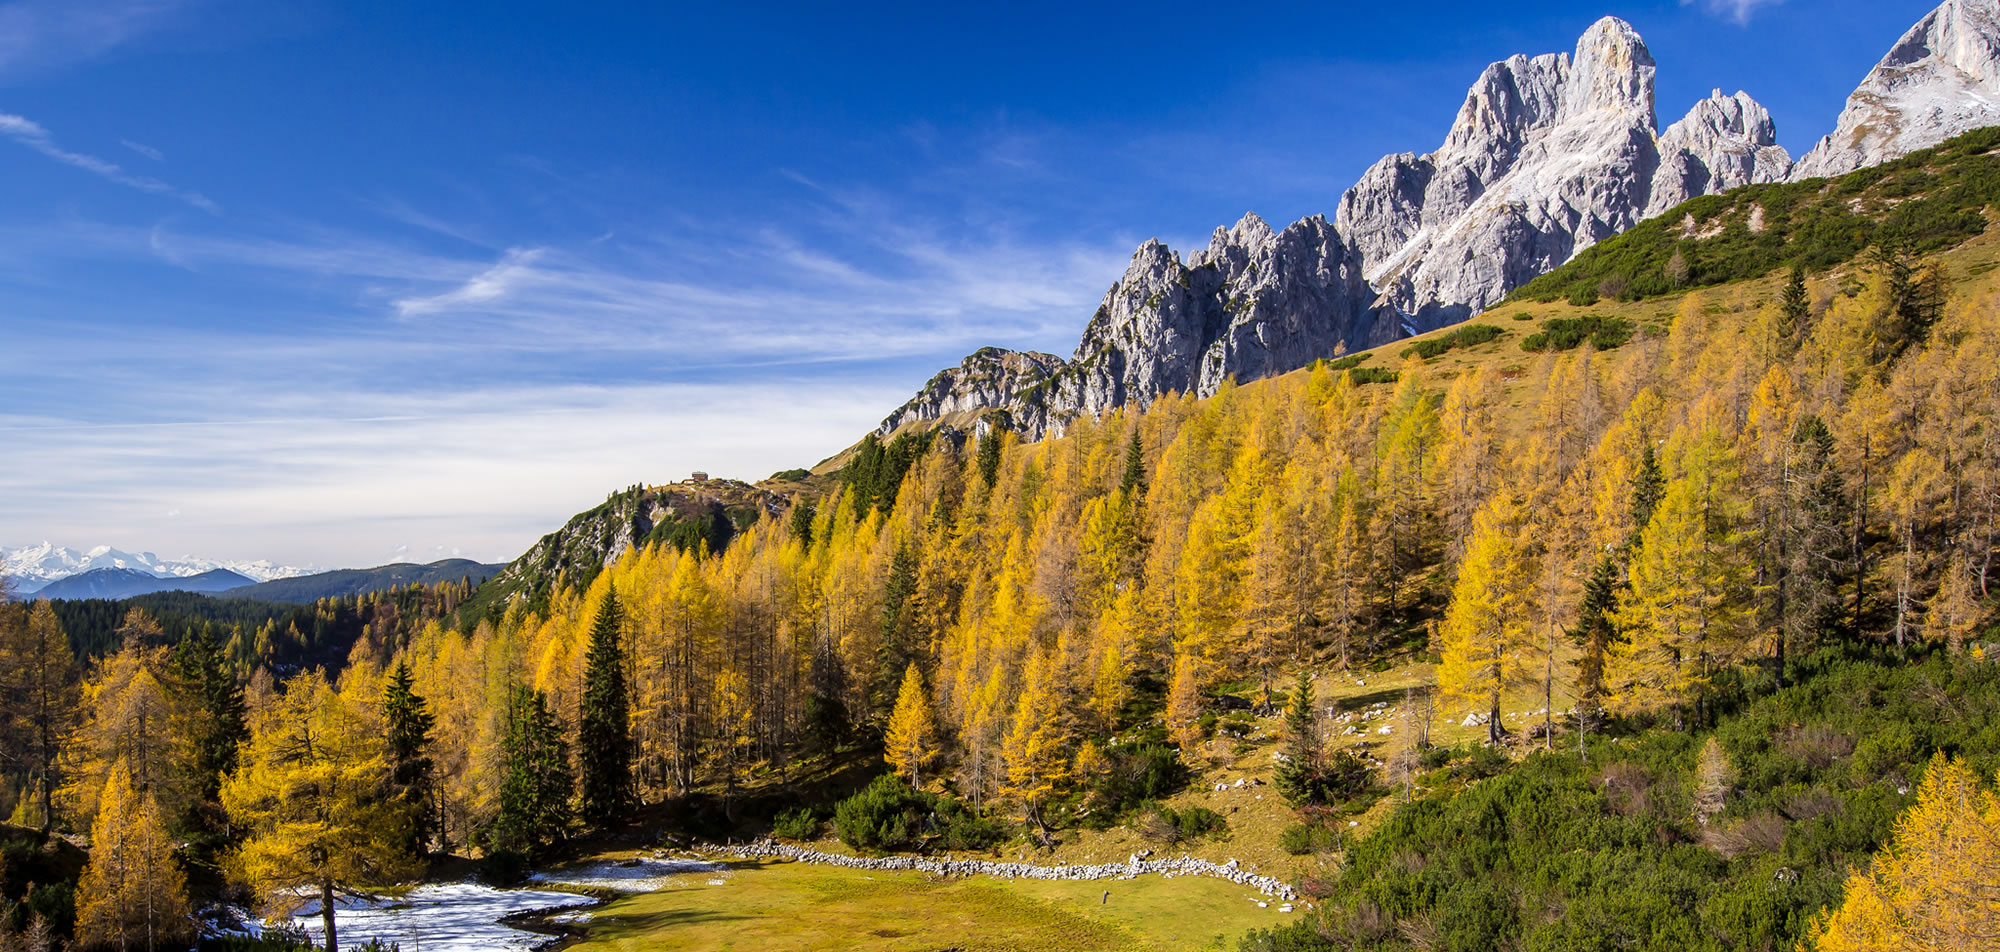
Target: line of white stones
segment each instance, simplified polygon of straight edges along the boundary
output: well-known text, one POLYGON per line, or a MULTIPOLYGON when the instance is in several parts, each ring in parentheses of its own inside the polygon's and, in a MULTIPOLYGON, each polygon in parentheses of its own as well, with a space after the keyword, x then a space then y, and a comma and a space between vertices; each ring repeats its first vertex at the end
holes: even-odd
POLYGON ((711 851, 732 853, 741 858, 781 858, 806 863, 882 871, 918 871, 947 876, 991 875, 1013 878, 1080 881, 1133 878, 1144 873, 1169 877, 1187 875, 1212 876, 1254 889, 1267 896, 1291 902, 1299 897, 1290 884, 1243 869, 1235 859, 1219 864, 1186 856, 1168 859, 1144 859, 1135 854, 1123 863, 1075 865, 1054 865, 962 859, 940 859, 911 856, 859 857, 819 851, 766 839, 730 847, 711 847, 711 851))

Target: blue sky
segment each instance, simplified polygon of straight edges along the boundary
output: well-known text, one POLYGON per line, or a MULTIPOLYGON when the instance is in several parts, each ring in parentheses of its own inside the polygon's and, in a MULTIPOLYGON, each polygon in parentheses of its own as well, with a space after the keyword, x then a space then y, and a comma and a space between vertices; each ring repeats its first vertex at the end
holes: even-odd
POLYGON ((502 561, 616 487, 702 470, 751 479, 828 456, 865 432, 933 372, 984 344, 1067 352, 1136 243, 1157 235, 1181 251, 1250 209, 1277 223, 1334 209, 1343 190, 1382 153, 1434 149, 1480 68, 1512 53, 1565 51, 1598 15, 1623 15, 1645 36, 1659 64, 1659 117, 1669 123, 1714 87, 1748 90, 1770 109, 1795 156, 1830 129, 1845 96, 1930 0, 1784 0, 1377 4, 685 5, 166 0, 0 1, 0 546, 39 542, 337 566, 452 555, 502 561))

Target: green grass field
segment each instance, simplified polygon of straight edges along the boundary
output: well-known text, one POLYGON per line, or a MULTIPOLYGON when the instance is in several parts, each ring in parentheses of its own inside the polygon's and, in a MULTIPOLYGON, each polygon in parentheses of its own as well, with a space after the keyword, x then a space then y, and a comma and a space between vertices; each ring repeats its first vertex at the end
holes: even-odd
POLYGON ((985 877, 946 880, 920 873, 884 873, 783 862, 736 862, 726 872, 686 875, 659 891, 620 899, 596 911, 575 950, 586 952, 757 950, 908 952, 955 949, 967 952, 1232 949, 1243 932, 1294 918, 1246 888, 1204 877, 1153 877, 1095 882, 1014 881, 985 877))

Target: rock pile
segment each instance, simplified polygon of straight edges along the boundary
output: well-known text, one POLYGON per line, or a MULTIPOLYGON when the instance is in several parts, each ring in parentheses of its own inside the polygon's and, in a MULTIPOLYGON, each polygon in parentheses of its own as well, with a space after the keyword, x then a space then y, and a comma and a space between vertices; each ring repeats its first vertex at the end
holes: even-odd
POLYGON ((1123 863, 1075 865, 1039 865, 1030 863, 906 856, 864 857, 833 854, 766 839, 722 850, 743 858, 778 858, 807 863, 877 871, 920 871, 942 876, 988 875, 1027 879, 1083 881, 1116 879, 1127 880, 1146 874, 1166 876, 1206 876, 1223 879, 1281 900, 1296 900, 1298 896, 1292 885, 1242 869, 1236 859, 1220 864, 1185 856, 1169 859, 1148 859, 1135 854, 1123 863))

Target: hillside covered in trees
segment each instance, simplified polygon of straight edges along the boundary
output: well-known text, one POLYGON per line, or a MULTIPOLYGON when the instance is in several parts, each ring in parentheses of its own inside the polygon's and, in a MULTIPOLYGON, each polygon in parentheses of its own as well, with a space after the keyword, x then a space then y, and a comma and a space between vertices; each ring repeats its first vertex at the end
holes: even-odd
MULTIPOLYGON (((1159 805, 1177 786, 1232 757, 1247 717, 1287 712, 1275 789, 1297 813, 1287 850, 1340 855, 1337 875, 1299 884, 1316 906, 1294 926, 1245 938, 1250 949, 1771 949, 1974 948, 1993 937, 2000 866, 2000 719, 1991 594, 2000 505, 2000 240, 1983 233, 1948 248, 1875 242, 1827 272, 1791 266, 1715 287, 1587 303, 1515 302, 1482 323, 1367 356, 1075 423, 1060 437, 1029 444, 998 428, 971 439, 866 440, 831 488, 689 522, 637 488, 543 541, 544 572, 502 576, 514 597, 438 587, 374 605, 349 658, 279 675, 277 616, 233 622, 229 637, 158 606, 0 605, 0 683, 15 826, 89 836, 93 866, 64 890, 6 878, 7 929, 51 928, 105 946, 147 929, 184 929, 191 895, 251 895, 282 908, 337 894, 415 876, 432 854, 473 853, 511 870, 589 834, 675 827, 675 807, 712 803, 702 833, 812 837, 823 820, 859 850, 1046 848, 1068 832, 1120 823, 1159 827, 1169 843, 1226 833, 1226 817, 1159 805), (1314 675, 1367 675, 1398 664, 1425 672, 1407 698, 1424 720, 1336 750, 1314 675), (832 767, 858 761, 885 775, 831 811, 772 814, 748 803, 761 790, 814 796, 832 767), (1481 750, 1429 746, 1431 714, 1483 731, 1481 750), (1379 826, 1350 841, 1343 820, 1384 801, 1379 826)), ((303 610, 340 619, 346 602, 303 610)))

